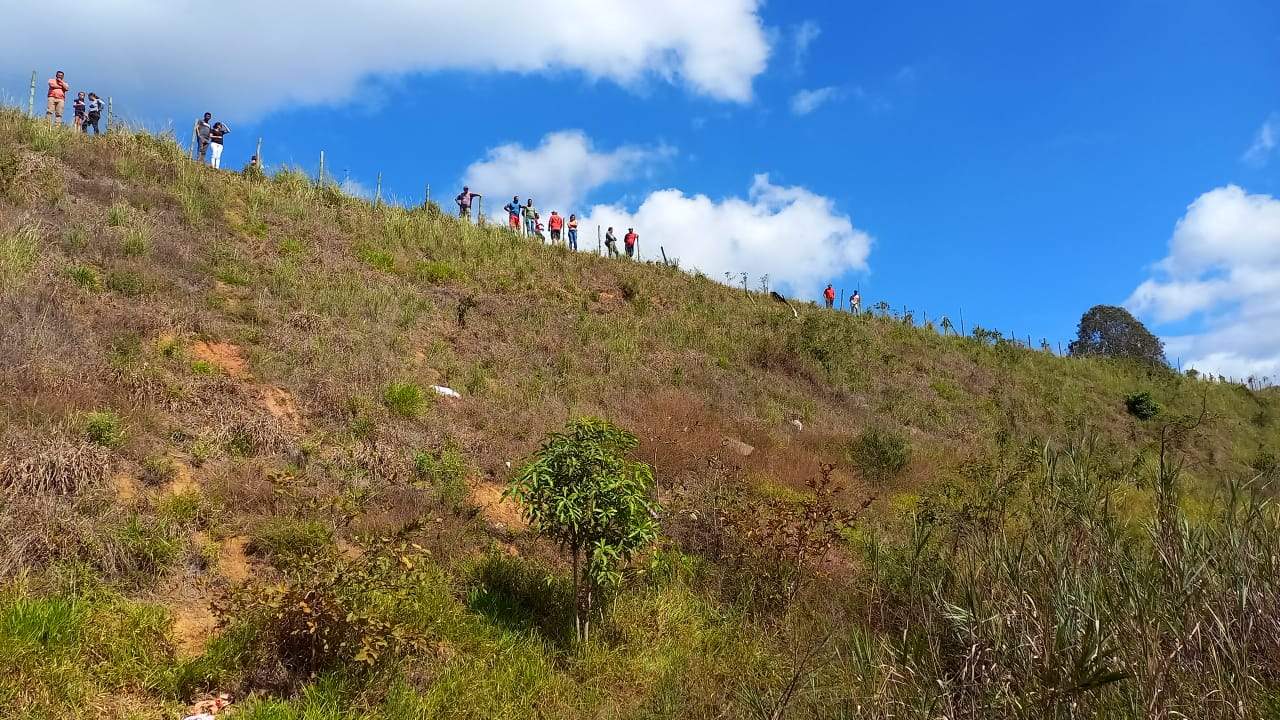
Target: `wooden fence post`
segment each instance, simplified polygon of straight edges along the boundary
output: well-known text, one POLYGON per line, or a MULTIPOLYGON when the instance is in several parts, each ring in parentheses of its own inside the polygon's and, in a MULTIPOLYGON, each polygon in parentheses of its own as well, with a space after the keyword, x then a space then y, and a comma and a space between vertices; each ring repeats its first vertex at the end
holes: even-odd
POLYGON ((324 165, 325 155, 324 150, 321 150, 319 160, 318 184, 323 185, 325 176, 324 175, 324 165))
POLYGON ((965 322, 963 314, 963 310, 961 307, 959 312, 960 316, 961 326, 961 337, 965 337, 967 333, 965 326, 965 322))
POLYGON ((603 251, 601 230, 601 226, 599 224, 597 227, 598 243, 598 255, 603 256, 603 251))
POLYGON ((191 158, 194 162, 197 158, 198 132, 199 120, 193 126, 191 138, 191 158))
POLYGON ((31 78, 30 87, 28 109, 28 115, 33 118, 35 117, 34 112, 34 104, 37 76, 37 71, 33 70, 31 78))
POLYGON ((262 145, 263 139, 259 137, 256 145, 255 156, 259 170, 264 172, 264 165, 262 155, 262 145))
POLYGON ((114 126, 113 105, 113 99, 110 95, 107 99, 107 120, 105 132, 110 132, 114 126))
POLYGON ((380 171, 377 176, 375 199, 374 207, 377 208, 381 207, 381 197, 382 175, 380 171))

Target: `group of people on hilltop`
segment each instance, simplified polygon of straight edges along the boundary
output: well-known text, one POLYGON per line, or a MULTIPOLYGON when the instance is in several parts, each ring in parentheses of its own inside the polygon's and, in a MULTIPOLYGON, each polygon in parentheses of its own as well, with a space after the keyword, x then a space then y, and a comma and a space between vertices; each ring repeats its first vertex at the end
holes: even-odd
MULTIPOLYGON (((509 229, 526 237, 536 237, 543 242, 548 242, 547 231, 550 235, 549 241, 552 245, 567 246, 570 250, 578 251, 579 223, 576 214, 570 214, 567 218, 555 210, 551 211, 544 225, 541 215, 534 206, 534 200, 530 197, 522 204, 519 196, 513 196, 512 200, 502 208, 508 213, 509 229)), ((464 186, 461 192, 455 199, 461 218, 470 219, 472 204, 476 198, 482 198, 481 194, 473 192, 468 186, 464 186)), ((627 257, 634 259, 639 237, 633 228, 629 228, 623 239, 627 257)), ((614 228, 608 227, 604 242, 610 258, 619 256, 614 228)))
MULTIPOLYGON (((104 107, 104 102, 96 93, 79 91, 72 101, 74 128, 87 134, 91 127, 95 135, 101 134, 99 125, 104 107)), ((48 81, 46 120, 52 125, 63 126, 66 101, 70 88, 66 80, 64 71, 59 70, 48 81)))
MULTIPOLYGON (((197 122, 195 131, 198 159, 201 164, 205 163, 207 154, 209 165, 216 169, 221 169, 221 157, 223 152, 225 135, 230 133, 230 128, 220 121, 213 121, 212 114, 207 111, 197 122)), ((256 165, 257 159, 255 155, 251 161, 251 165, 256 165)))
MULTIPOLYGON (((823 291, 823 295, 826 308, 830 309, 834 308, 836 294, 833 285, 829 283, 823 291)), ((849 299, 850 312, 854 314, 859 314, 861 307, 861 298, 860 291, 855 290, 849 299)))

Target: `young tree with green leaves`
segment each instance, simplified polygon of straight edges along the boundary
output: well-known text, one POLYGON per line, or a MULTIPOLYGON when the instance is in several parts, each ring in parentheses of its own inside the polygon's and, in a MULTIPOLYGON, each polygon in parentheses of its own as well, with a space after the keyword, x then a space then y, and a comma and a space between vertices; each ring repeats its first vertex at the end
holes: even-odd
POLYGON ((505 494, 520 503, 525 517, 538 532, 554 539, 571 557, 575 605, 575 627, 578 641, 589 640, 592 608, 601 588, 616 586, 622 579, 622 568, 636 553, 656 540, 658 504, 651 497, 654 481, 652 467, 625 457, 639 445, 635 435, 596 418, 582 418, 569 423, 564 431, 547 436, 538 452, 517 472, 505 494))

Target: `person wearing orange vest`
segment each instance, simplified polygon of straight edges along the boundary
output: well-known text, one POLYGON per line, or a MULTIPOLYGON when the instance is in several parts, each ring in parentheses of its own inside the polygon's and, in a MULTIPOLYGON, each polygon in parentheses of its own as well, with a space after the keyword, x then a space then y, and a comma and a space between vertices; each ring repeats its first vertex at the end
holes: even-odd
POLYGON ((568 221, 568 241, 570 249, 577 252, 578 246, 577 242, 578 238, 578 221, 575 214, 571 214, 568 221))
POLYGON ((51 124, 62 125, 66 94, 70 89, 64 78, 64 72, 60 70, 55 73, 55 77, 48 80, 48 88, 46 117, 51 124))
POLYGON ((835 293, 832 284, 828 284, 823 293, 826 307, 829 309, 833 308, 835 299, 835 293))
POLYGON ((553 210, 548 220, 548 228, 550 232, 551 241, 553 245, 562 244, 562 231, 564 219, 557 211, 553 210))
POLYGON ((628 231, 624 237, 624 244, 626 253, 628 258, 633 258, 635 254, 637 241, 639 237, 633 228, 629 228, 628 231))

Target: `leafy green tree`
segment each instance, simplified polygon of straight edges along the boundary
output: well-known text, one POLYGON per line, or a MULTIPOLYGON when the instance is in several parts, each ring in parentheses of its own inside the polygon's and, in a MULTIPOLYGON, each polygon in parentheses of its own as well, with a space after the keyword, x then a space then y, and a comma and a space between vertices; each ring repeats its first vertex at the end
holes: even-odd
POLYGON ((639 444, 635 436, 600 419, 584 418, 571 422, 564 431, 547 436, 538 452, 517 472, 505 494, 519 501, 526 519, 539 532, 554 539, 571 557, 575 603, 575 627, 578 640, 589 640, 591 611, 601 589, 619 584, 623 567, 636 553, 656 540, 658 504, 650 498, 654 481, 652 469, 644 463, 628 460, 626 455, 639 444))
POLYGON ((1163 343, 1126 309, 1117 306, 1097 305, 1086 312, 1079 322, 1077 339, 1070 343, 1069 353, 1074 356, 1100 356, 1137 359, 1167 366, 1163 343))

